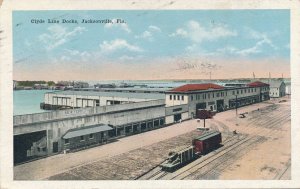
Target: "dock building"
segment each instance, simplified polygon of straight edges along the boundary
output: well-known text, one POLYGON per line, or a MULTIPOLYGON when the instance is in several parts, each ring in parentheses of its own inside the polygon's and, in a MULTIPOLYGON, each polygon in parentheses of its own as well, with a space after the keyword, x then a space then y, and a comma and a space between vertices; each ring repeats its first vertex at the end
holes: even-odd
POLYGON ((172 123, 177 121, 195 117, 197 109, 205 109, 218 112, 233 108, 247 105, 267 100, 269 100, 269 91, 270 89, 268 84, 260 82, 254 82, 239 86, 233 87, 227 87, 210 83, 204 84, 187 84, 173 89, 166 92, 165 102, 166 106, 166 123, 172 123))
POLYGON ((282 97, 286 95, 286 84, 282 81, 279 80, 275 81, 277 80, 274 80, 270 81, 270 96, 271 98, 275 98, 282 97))
POLYGON ((14 162, 17 163, 23 162, 37 157, 56 154, 65 151, 71 151, 106 143, 113 140, 126 136, 160 128, 182 120, 182 121, 194 118, 196 114, 196 109, 205 109, 218 112, 267 100, 269 99, 270 89, 268 84, 260 82, 253 82, 244 85, 224 86, 211 83, 201 84, 188 84, 168 90, 163 89, 163 93, 155 92, 146 93, 137 91, 133 92, 123 91, 119 92, 71 91, 63 91, 48 93, 45 94, 45 102, 48 106, 67 107, 68 109, 54 111, 35 114, 21 115, 14 116, 14 162))

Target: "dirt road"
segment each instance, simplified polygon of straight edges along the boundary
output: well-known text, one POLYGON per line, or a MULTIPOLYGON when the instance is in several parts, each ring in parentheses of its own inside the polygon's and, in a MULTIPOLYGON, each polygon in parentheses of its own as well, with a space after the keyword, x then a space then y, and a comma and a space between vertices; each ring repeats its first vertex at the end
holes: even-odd
MULTIPOLYGON (((290 178, 290 122, 291 116, 289 99, 283 103, 279 103, 278 99, 243 107, 238 109, 238 113, 246 113, 244 118, 236 118, 236 114, 235 110, 231 110, 217 114, 214 118, 206 121, 207 127, 223 132, 224 140, 235 130, 238 132, 246 135, 265 138, 262 143, 257 144, 251 148, 244 150, 242 154, 222 164, 226 167, 220 170, 213 179, 286 179, 290 178)), ((59 179, 66 173, 78 172, 78 175, 84 175, 80 173, 85 170, 91 171, 91 167, 95 165, 107 169, 107 171, 113 171, 118 172, 119 166, 108 168, 112 163, 107 161, 108 157, 115 158, 116 162, 122 161, 135 162, 129 154, 127 161, 125 154, 133 150, 142 157, 142 152, 145 147, 155 150, 161 149, 162 142, 180 135, 186 134, 186 137, 201 125, 195 120, 190 120, 184 122, 160 129, 120 139, 116 142, 74 153, 58 155, 35 161, 14 167, 14 177, 18 180, 36 180, 45 179, 60 174, 58 177, 52 177, 52 179, 59 179)), ((100 172, 95 172, 94 177, 76 178, 74 179, 90 179, 94 178, 111 179, 132 179, 132 177, 123 177, 117 174, 106 177, 98 176, 100 172)), ((134 171, 140 172, 145 167, 137 166, 134 171)), ((129 175, 134 173, 129 173, 131 169, 120 166, 129 175)), ((198 177, 190 176, 185 179, 204 178, 198 177)), ((159 163, 160 159, 158 158, 155 162, 159 163)))

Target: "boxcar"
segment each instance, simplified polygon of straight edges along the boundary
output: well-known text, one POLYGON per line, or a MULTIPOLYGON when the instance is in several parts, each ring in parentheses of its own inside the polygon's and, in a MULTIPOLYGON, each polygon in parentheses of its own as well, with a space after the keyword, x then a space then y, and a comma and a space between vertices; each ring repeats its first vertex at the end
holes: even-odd
POLYGON ((205 133, 204 134, 197 138, 193 139, 193 145, 195 149, 195 153, 200 154, 205 154, 218 147, 219 147, 222 142, 222 137, 220 132, 218 131, 213 131, 205 133))

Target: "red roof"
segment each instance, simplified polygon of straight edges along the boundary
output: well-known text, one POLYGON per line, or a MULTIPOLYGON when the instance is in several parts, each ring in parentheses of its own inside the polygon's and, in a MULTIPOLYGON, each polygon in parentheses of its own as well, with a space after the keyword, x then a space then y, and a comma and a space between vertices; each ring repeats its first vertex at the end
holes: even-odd
POLYGON ((222 89, 225 87, 211 83, 207 83, 203 84, 188 84, 175 88, 169 91, 177 92, 181 92, 196 91, 200 90, 217 89, 222 89))
POLYGON ((255 81, 257 82, 248 83, 247 86, 252 87, 263 87, 268 86, 270 85, 259 81, 255 81))

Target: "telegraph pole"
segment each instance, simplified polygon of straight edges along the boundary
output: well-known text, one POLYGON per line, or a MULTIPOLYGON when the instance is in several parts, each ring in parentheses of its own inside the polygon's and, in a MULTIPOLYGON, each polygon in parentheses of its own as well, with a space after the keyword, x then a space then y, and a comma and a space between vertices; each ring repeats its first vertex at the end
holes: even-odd
POLYGON ((235 95, 236 97, 235 103, 236 113, 236 126, 238 126, 238 112, 237 99, 237 95, 235 95))
POLYGON ((236 111, 236 117, 238 114, 237 108, 238 110, 237 101, 237 95, 235 95, 236 97, 235 103, 236 111))

